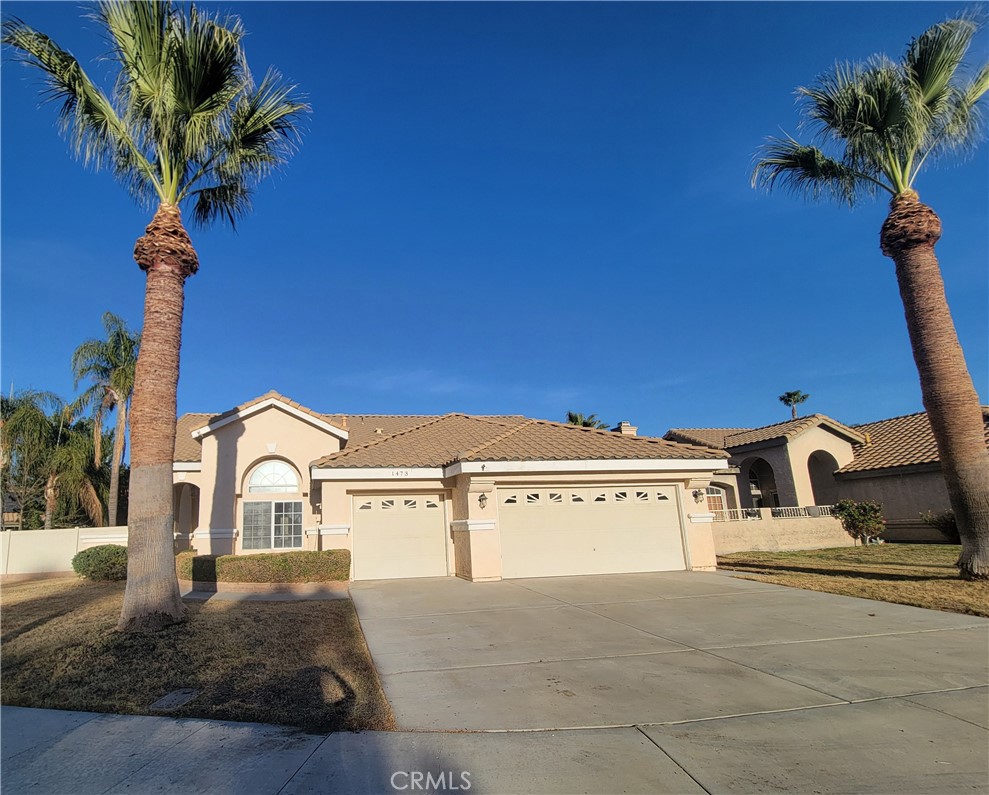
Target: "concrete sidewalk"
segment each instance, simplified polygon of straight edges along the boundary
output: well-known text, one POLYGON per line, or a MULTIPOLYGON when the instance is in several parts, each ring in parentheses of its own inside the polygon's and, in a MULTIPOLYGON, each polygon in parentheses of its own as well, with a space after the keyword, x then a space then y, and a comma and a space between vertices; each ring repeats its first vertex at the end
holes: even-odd
POLYGON ((706 792, 925 793, 989 793, 989 687, 978 687, 932 694, 674 724, 557 731, 451 733, 423 732, 307 734, 286 727, 190 719, 111 715, 0 707, 3 790, 5 794, 157 793, 231 795, 290 795, 300 793, 553 793, 702 793, 706 792))

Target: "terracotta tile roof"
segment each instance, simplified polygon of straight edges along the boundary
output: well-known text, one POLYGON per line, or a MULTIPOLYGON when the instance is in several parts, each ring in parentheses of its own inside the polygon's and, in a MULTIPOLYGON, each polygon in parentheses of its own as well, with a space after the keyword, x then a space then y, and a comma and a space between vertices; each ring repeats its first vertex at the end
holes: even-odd
POLYGON ((201 442, 191 436, 192 431, 207 424, 214 415, 202 413, 187 413, 178 418, 177 423, 173 458, 174 462, 188 463, 201 461, 201 442))
MULTIPOLYGON (((938 463, 939 459, 937 448, 926 412, 917 413, 854 426, 863 435, 868 434, 870 443, 856 445, 852 462, 837 471, 842 473, 886 469, 893 467, 938 463)), ((982 407, 986 442, 989 447, 989 407, 982 407)))
POLYGON ((612 432, 546 421, 512 417, 479 417, 460 414, 448 414, 425 422, 418 426, 357 448, 351 447, 313 462, 314 466, 330 468, 373 467, 441 467, 457 461, 498 461, 644 459, 723 459, 723 454, 705 447, 686 445, 655 438, 623 436, 612 432))
POLYGON ((741 432, 728 436, 726 440, 728 447, 736 447, 779 438, 791 439, 808 429, 822 425, 826 425, 856 440, 862 439, 861 435, 852 429, 822 414, 813 414, 807 416, 772 425, 741 432))
POLYGON ((663 438, 672 441, 677 441, 709 447, 720 450, 725 449, 725 441, 728 436, 752 430, 748 428, 674 428, 667 431, 663 438))
POLYGON ((827 425, 857 441, 861 438, 855 430, 821 414, 814 414, 754 429, 744 428, 675 428, 668 431, 664 438, 672 437, 672 441, 682 440, 720 449, 724 449, 777 439, 790 439, 811 428, 821 425, 827 425))
MULTIPOLYGON (((349 436, 346 447, 350 450, 376 440, 405 431, 444 415, 389 415, 367 414, 334 414, 323 416, 327 421, 347 431, 349 436), (377 433, 377 429, 381 429, 381 433, 377 433)), ((492 416, 481 418, 518 423, 526 418, 518 415, 512 416, 492 416)))
POLYGON ((461 414, 448 414, 428 418, 421 424, 389 436, 382 436, 358 447, 351 446, 313 462, 313 466, 334 468, 369 467, 441 467, 453 461, 463 449, 483 442, 512 427, 512 423, 492 417, 479 417, 461 414))

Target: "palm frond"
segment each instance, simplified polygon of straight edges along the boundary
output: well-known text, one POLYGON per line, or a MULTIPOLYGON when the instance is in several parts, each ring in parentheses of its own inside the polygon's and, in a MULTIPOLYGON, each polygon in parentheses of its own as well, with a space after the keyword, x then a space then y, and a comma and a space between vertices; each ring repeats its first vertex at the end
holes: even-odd
POLYGON ((108 166, 120 177, 144 193, 156 192, 157 180, 152 167, 140 151, 138 145, 115 111, 110 101, 93 83, 72 55, 58 47, 49 37, 32 29, 15 17, 2 22, 2 42, 14 48, 20 60, 41 70, 45 76, 48 100, 61 103, 59 114, 60 129, 72 145, 75 155, 85 163, 98 169, 108 166))
POLYGON ((859 173, 843 163, 827 156, 818 148, 801 144, 791 137, 782 138, 770 137, 758 150, 751 180, 752 185, 771 191, 778 187, 813 200, 825 198, 852 205, 861 194, 871 195, 880 187, 893 192, 889 187, 880 183, 869 175, 859 173))
POLYGON ((922 104, 931 106, 941 98, 950 85, 963 61, 978 27, 974 20, 963 16, 934 25, 911 42, 903 60, 903 73, 922 104))
POLYGON ((49 98, 61 101, 61 124, 77 153, 86 163, 112 167, 118 179, 143 205, 156 202, 180 205, 193 200, 195 222, 205 225, 221 219, 232 224, 250 209, 250 195, 259 182, 288 160, 299 140, 301 118, 310 110, 297 94, 295 87, 270 70, 257 86, 249 70, 243 46, 244 32, 240 19, 212 14, 168 0, 100 0, 92 17, 104 30, 110 45, 109 59, 119 66, 111 99, 94 84, 71 55, 18 20, 4 22, 2 39, 47 76, 49 98))
POLYGON ((250 190, 243 182, 233 181, 231 182, 200 189, 192 193, 196 198, 193 216, 194 222, 201 226, 207 226, 217 220, 225 220, 235 229, 237 219, 247 214, 251 209, 250 190))

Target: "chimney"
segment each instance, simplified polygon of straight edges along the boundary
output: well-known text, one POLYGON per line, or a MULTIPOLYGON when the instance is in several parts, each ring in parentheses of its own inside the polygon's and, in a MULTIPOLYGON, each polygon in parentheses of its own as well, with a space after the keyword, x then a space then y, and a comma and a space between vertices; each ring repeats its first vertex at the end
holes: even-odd
POLYGON ((632 425, 627 421, 622 421, 614 428, 610 430, 624 436, 637 436, 637 427, 632 425))

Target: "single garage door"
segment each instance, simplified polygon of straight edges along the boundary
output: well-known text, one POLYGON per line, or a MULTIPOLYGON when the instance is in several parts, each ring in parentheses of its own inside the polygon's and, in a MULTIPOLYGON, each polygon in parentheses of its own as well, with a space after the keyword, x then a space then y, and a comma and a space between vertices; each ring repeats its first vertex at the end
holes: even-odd
POLYGON ((503 576, 509 578, 678 570, 685 569, 684 551, 674 487, 630 486, 592 488, 550 487, 499 491, 499 522, 502 540, 503 576))
POLYGON ((353 495, 353 555, 354 579, 361 580, 444 576, 448 575, 445 509, 443 496, 439 494, 398 494, 365 496, 353 495))

